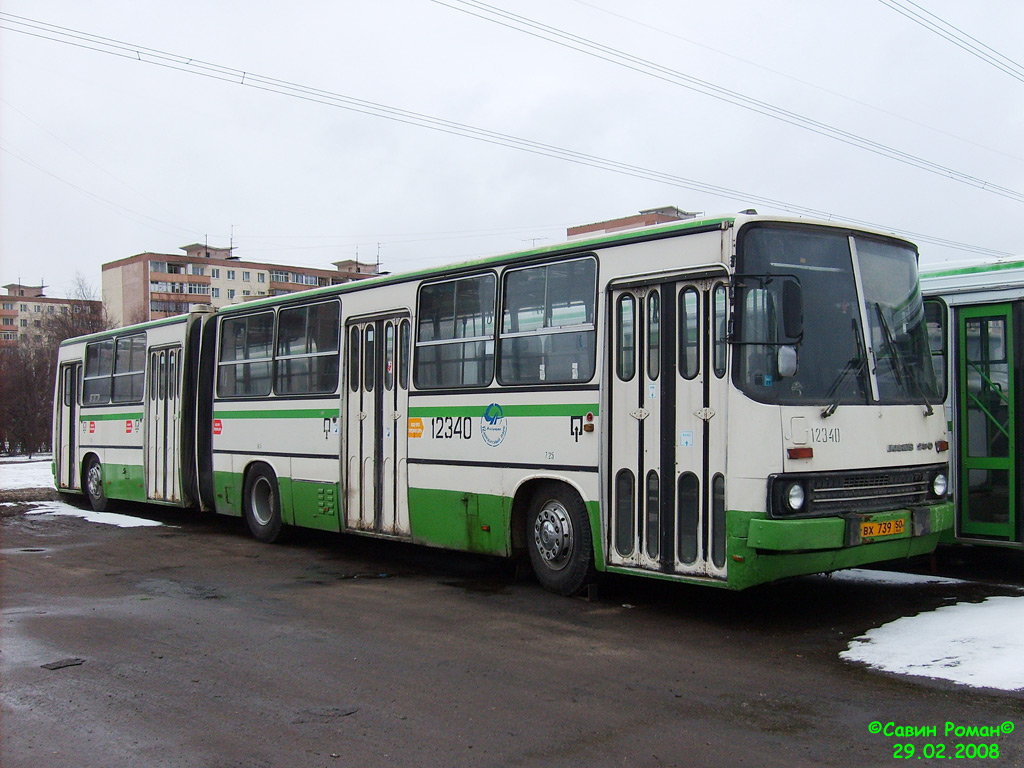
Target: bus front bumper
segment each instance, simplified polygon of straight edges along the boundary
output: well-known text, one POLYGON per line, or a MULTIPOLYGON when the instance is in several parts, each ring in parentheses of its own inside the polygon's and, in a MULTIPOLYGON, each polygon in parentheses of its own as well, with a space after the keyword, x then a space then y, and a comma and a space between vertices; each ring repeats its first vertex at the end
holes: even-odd
POLYGON ((759 514, 735 515, 727 544, 730 560, 727 586, 735 590, 789 576, 826 572, 931 553, 944 533, 948 535, 954 524, 954 505, 950 501, 932 505, 868 514, 851 513, 844 516, 801 519, 766 519, 759 514))
POLYGON ((953 527, 953 504, 947 502, 926 506, 869 514, 848 513, 842 516, 801 519, 752 519, 749 523, 746 545, 752 549, 772 552, 822 550, 834 550, 918 538, 936 539, 939 535, 953 527))

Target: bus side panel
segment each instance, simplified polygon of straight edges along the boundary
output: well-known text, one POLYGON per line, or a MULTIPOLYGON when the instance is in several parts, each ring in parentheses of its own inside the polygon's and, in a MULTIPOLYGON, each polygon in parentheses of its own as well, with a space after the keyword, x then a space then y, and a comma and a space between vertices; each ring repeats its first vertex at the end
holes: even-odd
POLYGON ((142 405, 129 405, 124 407, 139 410, 122 410, 116 406, 106 407, 82 408, 80 419, 80 447, 81 467, 93 455, 100 461, 105 495, 109 498, 142 502, 146 501, 145 476, 143 462, 142 405))
POLYGON ((211 490, 214 502, 213 507, 215 513, 238 517, 242 515, 242 476, 234 472, 231 468, 230 458, 225 457, 213 461, 214 469, 211 474, 211 490), (226 471, 218 468, 223 464, 227 465, 226 471))
POLYGON ((476 493, 459 490, 444 490, 409 487, 410 524, 413 541, 424 545, 503 556, 510 555, 509 519, 512 499, 500 495, 476 493))

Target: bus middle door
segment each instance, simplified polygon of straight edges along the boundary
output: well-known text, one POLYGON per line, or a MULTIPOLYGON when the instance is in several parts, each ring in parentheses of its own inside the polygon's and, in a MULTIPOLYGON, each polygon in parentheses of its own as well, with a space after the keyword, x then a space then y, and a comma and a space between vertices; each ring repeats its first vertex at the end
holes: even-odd
POLYGON ((181 368, 182 348, 177 346, 149 350, 148 388, 143 426, 145 451, 146 497, 153 500, 168 501, 180 501, 180 428, 181 368))
POLYGON ((391 535, 408 536, 410 532, 408 510, 407 473, 407 405, 408 397, 410 321, 404 316, 392 316, 349 322, 346 333, 348 348, 348 398, 347 417, 346 526, 353 529, 391 535))

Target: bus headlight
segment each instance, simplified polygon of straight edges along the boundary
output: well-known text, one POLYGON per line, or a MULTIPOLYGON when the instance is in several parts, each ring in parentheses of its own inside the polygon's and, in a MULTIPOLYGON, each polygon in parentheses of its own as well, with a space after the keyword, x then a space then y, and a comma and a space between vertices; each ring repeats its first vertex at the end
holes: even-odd
POLYGON ((798 512, 803 508, 805 501, 805 493, 802 483, 794 482, 787 487, 784 496, 786 504, 789 510, 793 512, 798 512))
POLYGON ((931 488, 932 494, 936 497, 941 498, 945 496, 948 489, 948 483, 945 473, 939 472, 932 478, 931 488))

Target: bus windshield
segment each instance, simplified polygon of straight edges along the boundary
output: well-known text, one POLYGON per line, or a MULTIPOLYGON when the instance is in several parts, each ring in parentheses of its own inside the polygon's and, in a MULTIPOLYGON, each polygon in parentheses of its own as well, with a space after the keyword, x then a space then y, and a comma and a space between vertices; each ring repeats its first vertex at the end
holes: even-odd
POLYGON ((739 246, 737 275, 734 383, 758 402, 825 406, 826 417, 840 405, 879 403, 888 404, 937 402, 938 393, 930 360, 923 304, 917 281, 916 253, 909 245, 841 231, 753 225, 742 234, 739 246), (798 284, 803 320, 796 332, 784 322, 787 285, 798 284))

